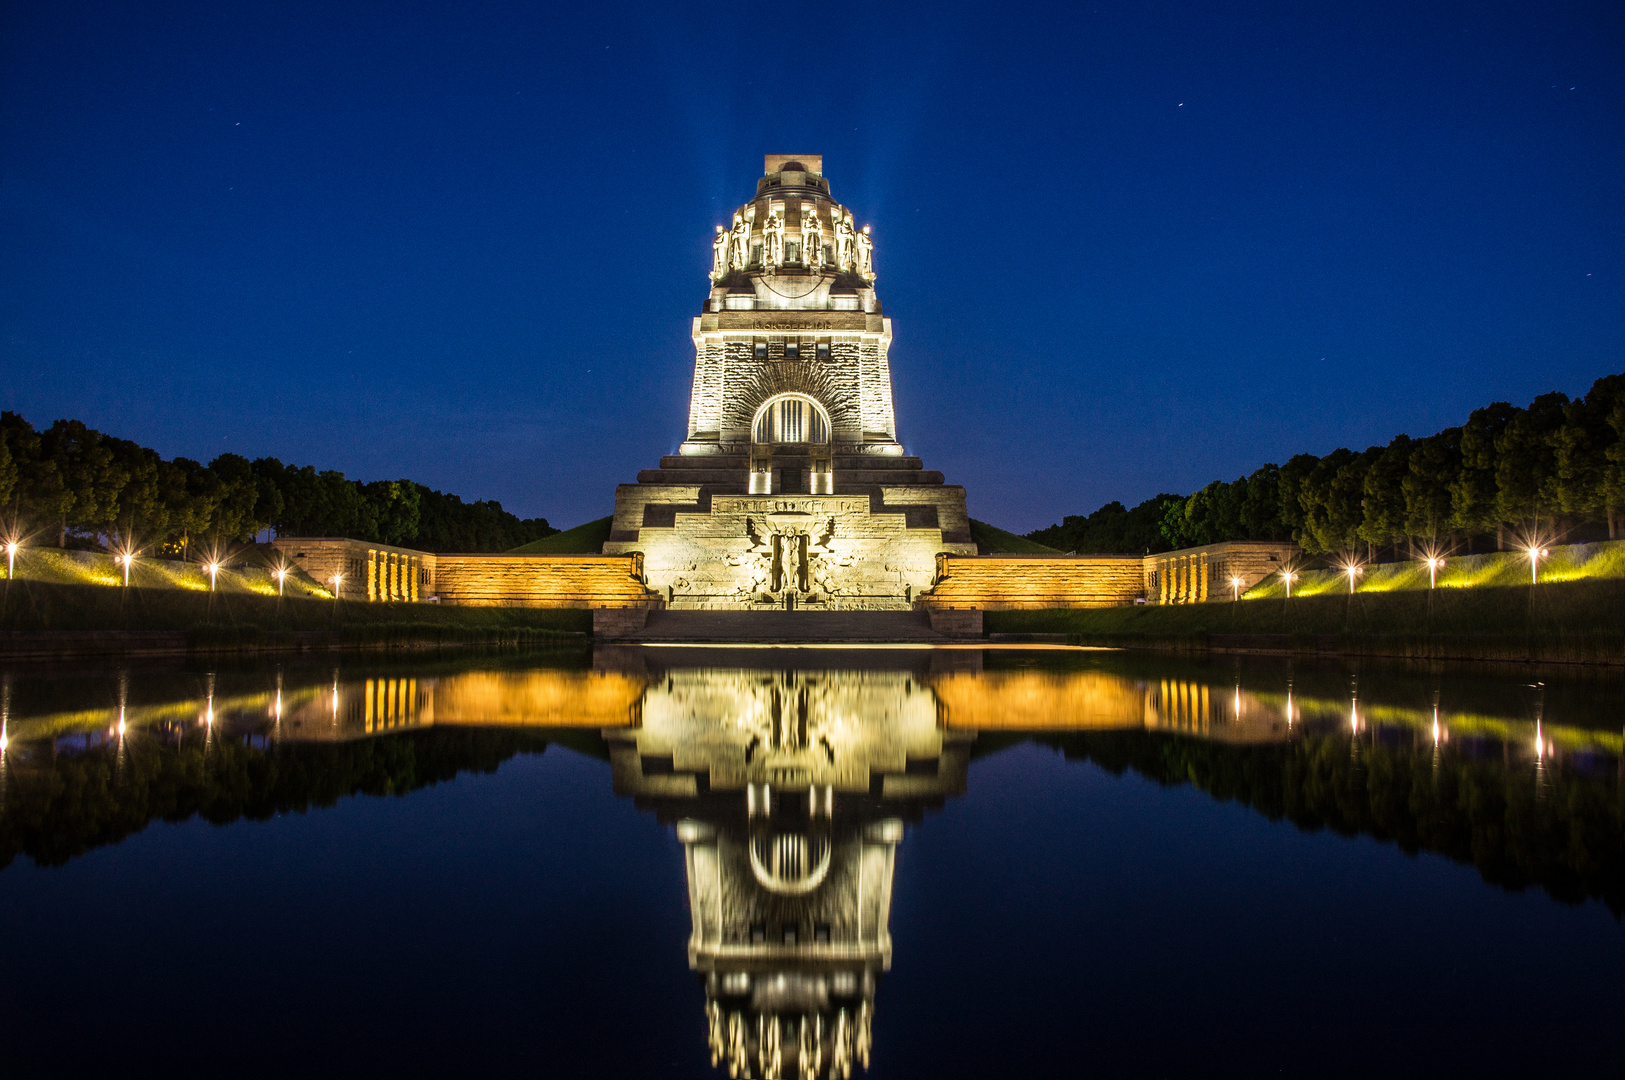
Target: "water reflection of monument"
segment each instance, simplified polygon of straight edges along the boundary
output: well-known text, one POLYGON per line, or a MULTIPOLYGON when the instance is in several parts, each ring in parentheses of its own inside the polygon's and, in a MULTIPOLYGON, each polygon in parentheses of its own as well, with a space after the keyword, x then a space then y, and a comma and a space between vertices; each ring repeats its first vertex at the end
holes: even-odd
MULTIPOLYGON (((1538 881, 1559 898, 1602 897, 1620 911, 1617 794, 1625 772, 1612 695, 1596 696, 1590 725, 1561 724, 1535 689, 1529 712, 1507 685, 1451 684, 1456 704, 1440 709, 1438 689, 1362 677, 1358 687, 1341 671, 1223 671, 1164 663, 1141 669, 1085 657, 984 668, 982 653, 939 649, 876 671, 873 656, 829 669, 699 667, 720 655, 599 649, 593 669, 380 667, 198 674, 194 696, 174 695, 174 678, 63 679, 48 693, 34 685, 21 709, 0 672, 0 778, 0 867, 19 851, 51 864, 116 839, 158 814, 259 815, 326 804, 347 791, 399 792, 557 742, 609 759, 615 787, 674 827, 684 844, 692 923, 688 958, 704 983, 712 1054, 736 1076, 837 1076, 866 1063, 879 976, 891 965, 889 917, 894 856, 906 825, 964 789, 971 753, 1031 736, 1114 769, 1127 766, 1166 783, 1190 783, 1306 825, 1397 837, 1480 866, 1487 879, 1518 887, 1538 881), (406 753, 366 755, 360 741, 399 740, 406 753), (1466 787, 1490 794, 1463 802, 1455 794, 1466 787), (440 747, 418 763, 410 746, 440 747), (447 742, 439 728, 468 731, 447 742)), ((1588 717, 1570 698, 1560 715, 1588 717)), ((803 663, 836 657, 801 653, 803 663)))
POLYGON ((645 692, 637 726, 607 732, 617 794, 629 794, 674 824, 685 847, 692 923, 688 962, 705 980, 711 1056, 734 1076, 779 1077, 848 1076, 855 1062, 867 1067, 876 981, 891 964, 889 918, 894 854, 906 821, 963 789, 973 732, 954 733, 941 726, 935 695, 909 672, 768 672, 748 670, 673 671, 645 692))

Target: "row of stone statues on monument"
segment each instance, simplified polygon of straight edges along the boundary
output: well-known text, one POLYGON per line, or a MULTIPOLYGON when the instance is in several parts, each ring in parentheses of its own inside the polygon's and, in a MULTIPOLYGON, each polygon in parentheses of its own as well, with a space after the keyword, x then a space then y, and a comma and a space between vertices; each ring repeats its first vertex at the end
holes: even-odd
MULTIPOLYGON (((833 267, 841 271, 855 271, 866 281, 873 281, 873 245, 868 226, 856 230, 850 212, 841 212, 832 216, 830 253, 833 267)), ((745 213, 734 213, 732 229, 716 226, 712 280, 719 280, 732 270, 747 268, 751 261, 751 240, 755 209, 748 207, 745 213)), ((824 269, 825 245, 825 224, 815 211, 804 209, 801 216, 800 260, 795 260, 815 271, 824 269)), ((785 264, 785 226, 781 214, 770 212, 761 229, 762 264, 769 272, 785 264)))

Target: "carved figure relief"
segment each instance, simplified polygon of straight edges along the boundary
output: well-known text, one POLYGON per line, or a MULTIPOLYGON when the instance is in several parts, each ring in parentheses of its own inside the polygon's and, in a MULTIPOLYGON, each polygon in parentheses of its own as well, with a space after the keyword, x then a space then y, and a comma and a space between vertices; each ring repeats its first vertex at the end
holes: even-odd
POLYGON ((713 267, 711 273, 711 277, 713 281, 719 280, 726 275, 730 267, 730 252, 734 238, 731 232, 724 230, 723 226, 718 225, 713 243, 713 267))
POLYGON ((821 269, 823 248, 823 226, 816 207, 811 204, 804 204, 802 212, 802 233, 806 264, 815 271, 821 269))
POLYGON ((735 269, 743 269, 748 261, 749 248, 750 222, 736 212, 733 221, 730 266, 735 269))
POLYGON ((843 215, 835 226, 835 259, 837 267, 844 272, 852 269, 855 251, 855 241, 854 228, 850 212, 843 215))
POLYGON ((807 521, 781 524, 770 521, 760 524, 748 517, 744 528, 751 545, 752 566, 749 581, 738 592, 758 602, 782 603, 789 596, 803 602, 818 602, 839 592, 833 587, 831 571, 837 567, 851 565, 854 560, 839 558, 831 544, 836 531, 835 518, 817 519, 803 513, 791 512, 807 521))
POLYGON ((869 226, 865 226, 862 231, 856 234, 856 267, 858 274, 867 281, 872 281, 875 276, 872 267, 872 259, 873 249, 869 226))
POLYGON ((782 218, 777 213, 770 213, 763 226, 764 248, 764 265, 770 271, 783 263, 784 226, 782 218))

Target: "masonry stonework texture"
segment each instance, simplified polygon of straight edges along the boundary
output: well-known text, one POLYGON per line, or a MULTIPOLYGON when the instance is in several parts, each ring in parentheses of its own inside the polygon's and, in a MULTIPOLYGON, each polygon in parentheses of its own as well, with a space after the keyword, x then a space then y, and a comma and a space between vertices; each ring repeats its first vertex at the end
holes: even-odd
POLYGON ((892 329, 876 295, 872 240, 847 207, 832 200, 820 157, 769 156, 754 199, 740 207, 716 234, 710 293, 692 324, 695 364, 688 430, 679 451, 617 490, 614 523, 605 554, 641 554, 644 580, 667 607, 695 609, 908 610, 934 585, 939 554, 974 555, 962 487, 947 484, 897 443, 889 363, 892 329))

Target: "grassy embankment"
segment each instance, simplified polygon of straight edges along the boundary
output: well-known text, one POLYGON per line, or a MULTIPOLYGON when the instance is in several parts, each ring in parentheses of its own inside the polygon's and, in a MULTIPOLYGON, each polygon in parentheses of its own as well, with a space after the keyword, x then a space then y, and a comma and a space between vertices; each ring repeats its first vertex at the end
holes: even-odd
POLYGON ((372 603, 337 600, 299 570, 289 572, 281 598, 267 568, 228 568, 218 572, 215 592, 209 590, 208 576, 198 564, 140 559, 132 566, 129 588, 123 587, 123 570, 108 555, 27 548, 18 555, 15 580, 0 582, 0 631, 8 634, 0 650, 19 656, 129 651, 288 650, 339 648, 434 647, 473 644, 554 644, 577 641, 576 635, 590 630, 589 611, 454 607, 423 603, 372 603))
POLYGON ((1335 571, 1304 572, 1288 600, 1279 577, 1268 579, 1238 601, 1216 600, 1205 604, 987 613, 984 624, 991 633, 1063 633, 1080 643, 1181 650, 1293 651, 1435 659, 1477 659, 1625 663, 1625 542, 1553 548, 1542 564, 1540 584, 1530 585, 1528 559, 1512 552, 1451 559, 1438 576, 1438 588, 1429 590, 1427 565, 1418 562, 1375 566, 1358 578, 1351 596, 1347 577, 1335 571))
POLYGON ((600 554, 611 530, 612 517, 605 517, 575 527, 513 549, 507 554, 600 554))
POLYGON ((1057 550, 981 521, 970 519, 971 538, 977 543, 979 554, 985 555, 1008 554, 1057 555, 1063 554, 1057 550))

